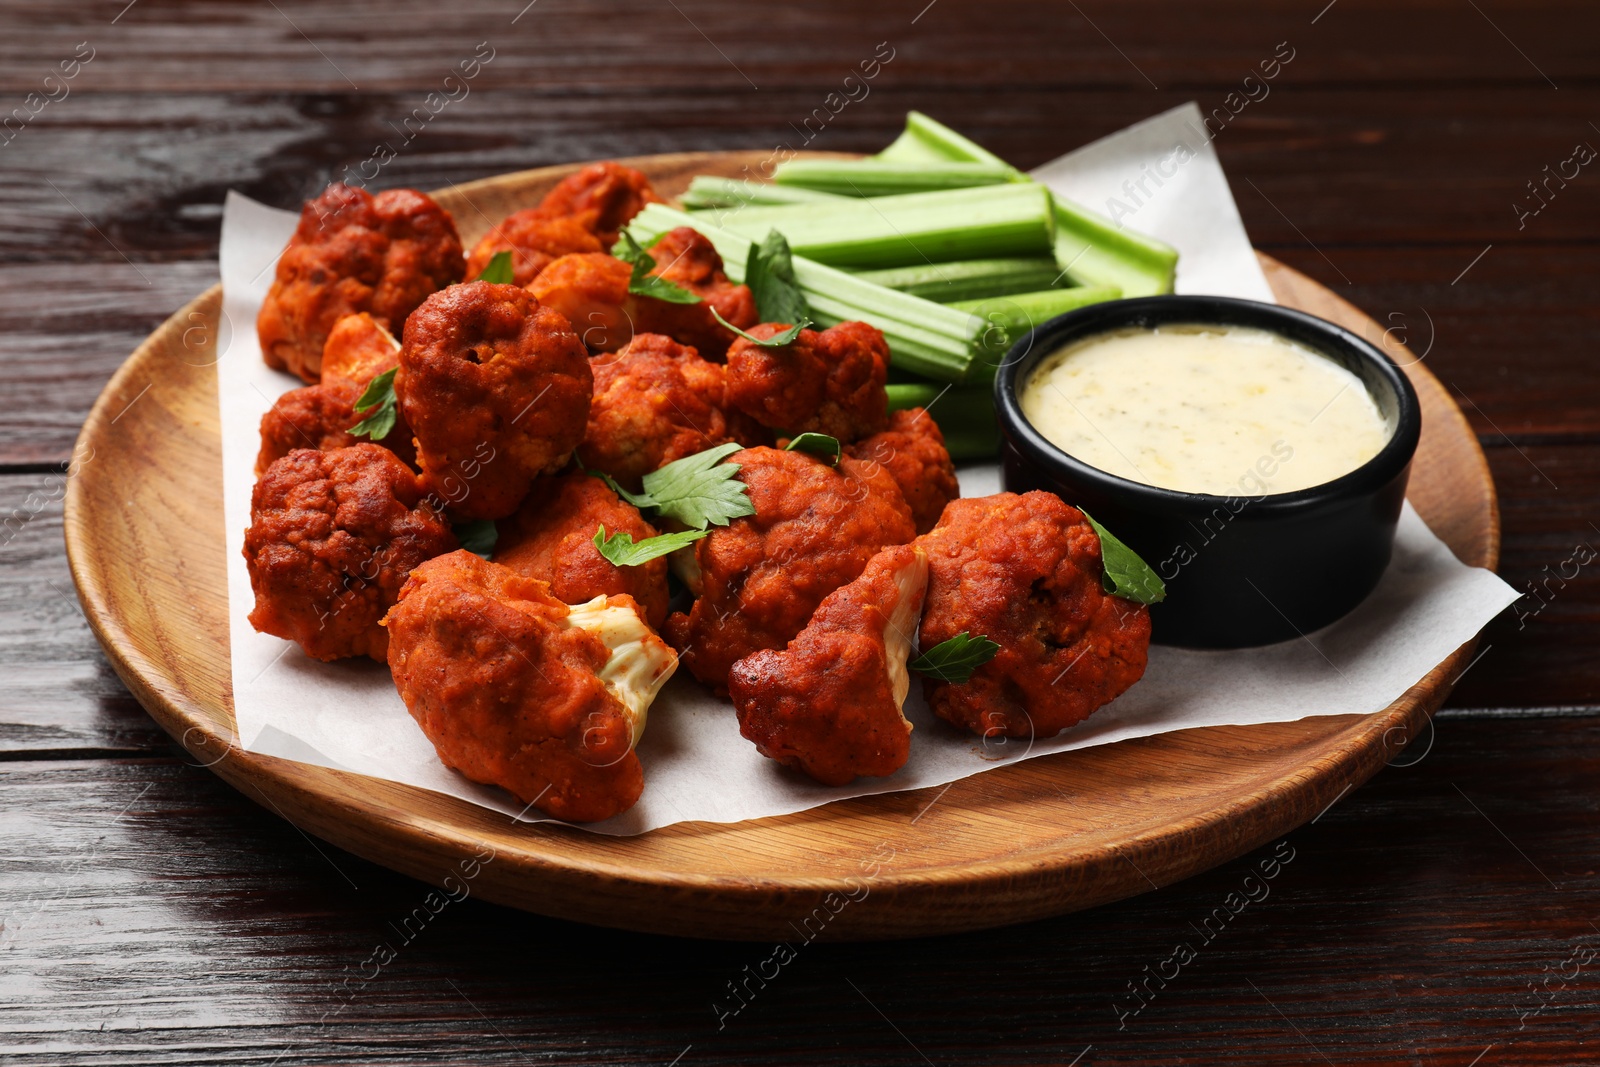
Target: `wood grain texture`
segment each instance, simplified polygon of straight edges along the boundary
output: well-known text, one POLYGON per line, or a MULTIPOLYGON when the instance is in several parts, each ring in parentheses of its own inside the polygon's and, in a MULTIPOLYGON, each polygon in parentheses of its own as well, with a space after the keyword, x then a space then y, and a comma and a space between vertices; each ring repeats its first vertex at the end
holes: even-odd
POLYGON ((521 1065, 549 1060, 625 1064, 687 1064, 1066 1064, 1092 1045, 1080 1064, 1311 1064, 1467 1067, 1492 1043, 1482 1064, 1579 1064, 1600 1003, 1600 984, 1587 966, 1572 981, 1552 980, 1542 1013, 1533 990, 1581 948, 1600 945, 1590 922, 1600 901, 1595 775, 1600 774, 1600 719, 1507 722, 1442 718, 1429 754, 1415 765, 1390 767, 1319 820, 1286 836, 1293 858, 1265 883, 1260 868, 1278 842, 1181 884, 1090 911, 1010 928, 890 945, 808 943, 790 934, 797 957, 763 985, 751 979, 774 948, 613 932, 506 910, 469 895, 417 924, 429 888, 301 834, 201 768, 164 760, 0 764, 0 822, 7 893, 0 916, 0 1059, 9 1064, 342 1064, 366 1060, 521 1065), (1127 990, 1186 941, 1198 956, 1119 1029, 1119 1013, 1138 1005, 1127 990), (1220 925, 1212 911, 1246 888, 1260 898, 1220 925), (396 952, 390 964, 368 963, 380 943, 396 952), (727 989, 748 981, 745 1008, 727 989))
MULTIPOLYGON (((745 939, 782 936, 794 902, 816 903, 857 887, 864 864, 874 866, 872 895, 827 924, 825 937, 897 937, 991 926, 1085 907, 1196 873, 1311 818, 1400 749, 1442 699, 1471 651, 1461 649, 1382 714, 1186 732, 1029 761, 932 790, 856 799, 784 817, 724 825, 687 823, 630 839, 602 838, 565 828, 516 826, 501 816, 423 791, 245 753, 233 737, 226 631, 214 370, 205 354, 213 336, 190 325, 193 314, 215 321, 219 301, 215 288, 163 325, 120 369, 84 427, 80 472, 68 481, 65 525, 69 559, 90 620, 119 673, 167 732, 229 780, 313 833, 427 880, 479 846, 498 854, 480 889, 486 897, 549 914, 650 931, 745 939), (914 847, 919 859, 880 872, 874 848, 914 847)), ((1467 562, 1493 567, 1499 552, 1498 513, 1486 463, 1466 422, 1430 373, 1416 363, 1409 368, 1423 403, 1425 432, 1412 469, 1411 498, 1423 517, 1467 562)), ((470 243, 507 213, 535 201, 573 165, 455 186, 440 193, 470 243)), ((1382 328, 1312 281, 1268 259, 1268 275, 1280 298, 1381 341, 1382 328)), ((634 160, 669 197, 697 173, 739 174, 765 154, 652 156, 634 160)))

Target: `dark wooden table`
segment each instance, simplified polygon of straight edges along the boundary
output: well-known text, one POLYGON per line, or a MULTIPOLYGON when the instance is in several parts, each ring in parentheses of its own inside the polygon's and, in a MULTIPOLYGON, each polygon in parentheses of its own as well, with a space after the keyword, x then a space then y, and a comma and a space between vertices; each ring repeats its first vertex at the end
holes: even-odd
POLYGON ((1600 1062, 1600 818, 1600 567, 1591 562, 1600 543, 1600 165, 1551 181, 1579 145, 1600 146, 1600 12, 1583 0, 1231 0, 1219 4, 923 0, 789 5, 693 0, 505 3, 101 0, 66 6, 0 0, 0 671, 0 1061, 11 1063, 605 1062, 648 1063, 1263 1063, 1568 1064, 1600 1062), (1284 41, 1295 58, 1216 138, 1255 245, 1309 273, 1400 331, 1459 397, 1487 451, 1502 495, 1505 577, 1530 594, 1485 632, 1484 650, 1422 743, 1279 848, 1294 856, 1269 889, 1165 985, 1146 978, 1272 850, 1131 901, 1029 926, 914 943, 810 947, 735 1015, 730 990, 771 948, 650 938, 541 919, 472 900, 453 904, 408 944, 396 930, 425 887, 313 840, 195 766, 143 713, 111 671, 81 617, 62 552, 60 497, 77 426, 110 373, 148 330, 215 279, 220 205, 227 188, 290 207, 388 140, 401 148, 375 185, 428 187, 552 162, 667 151, 797 143, 796 131, 866 58, 893 52, 866 94, 830 117, 811 148, 876 150, 913 107, 933 113, 1025 167, 1186 100, 1221 106, 1284 41), (494 58, 409 142, 396 129, 465 59, 494 58), (367 962, 384 941, 399 947, 386 967, 367 962))

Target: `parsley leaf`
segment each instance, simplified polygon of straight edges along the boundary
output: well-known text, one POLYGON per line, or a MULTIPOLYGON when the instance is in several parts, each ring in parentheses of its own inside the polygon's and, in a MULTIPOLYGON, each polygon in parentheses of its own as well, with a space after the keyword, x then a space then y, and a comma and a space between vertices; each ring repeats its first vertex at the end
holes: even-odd
POLYGON ((1108 593, 1143 604, 1152 604, 1165 599, 1166 593, 1163 581, 1137 554, 1103 527, 1085 511, 1084 516, 1100 538, 1104 573, 1102 585, 1108 593))
POLYGON ((620 497, 642 510, 654 506, 655 500, 647 493, 635 494, 625 489, 609 475, 601 471, 590 469, 585 472, 601 480, 620 497))
POLYGON ((695 542, 708 535, 709 531, 703 529, 666 533, 635 542, 631 534, 626 532, 618 532, 608 536, 602 524, 597 530, 593 541, 600 554, 608 561, 618 567, 636 566, 670 553, 695 542))
POLYGON ((726 525, 731 519, 756 514, 746 486, 734 477, 741 468, 739 464, 721 462, 728 456, 743 449, 741 444, 729 442, 670 463, 642 478, 644 494, 661 517, 669 518, 698 529, 704 529, 709 525, 726 525))
POLYGON ((813 454, 823 459, 831 466, 837 466, 842 450, 840 442, 832 436, 807 431, 793 438, 785 448, 785 451, 798 451, 813 454))
POLYGON ((744 282, 751 290, 762 320, 768 322, 799 322, 810 317, 810 309, 795 276, 790 248, 784 236, 776 230, 771 230, 760 243, 752 243, 748 254, 744 282))
POLYGON ((397 420, 396 401, 393 385, 397 367, 378 375, 372 379, 354 405, 353 413, 367 415, 360 422, 348 428, 347 432, 353 436, 366 436, 374 441, 383 440, 393 429, 397 420))
POLYGON ((512 284, 514 277, 512 262, 512 253, 508 251, 495 252, 488 264, 476 280, 498 284, 512 284))
POLYGON ((964 631, 924 652, 908 664, 909 668, 936 680, 960 684, 966 683, 977 668, 990 661, 1000 649, 1000 645, 983 636, 972 638, 969 632, 964 631))
POLYGON ((760 339, 726 321, 714 307, 708 305, 712 315, 718 323, 743 338, 760 347, 779 347, 792 343, 802 330, 813 325, 812 320, 802 317, 791 327, 768 339, 760 339))
POLYGON ((701 303, 701 297, 669 280, 649 273, 657 266, 655 260, 638 243, 629 231, 624 230, 611 252, 612 256, 630 265, 633 269, 628 286, 628 293, 653 298, 671 303, 684 304, 701 303))
POLYGON ((461 548, 472 552, 487 560, 491 559, 497 540, 498 533, 496 523, 492 520, 472 520, 456 524, 452 529, 461 548))

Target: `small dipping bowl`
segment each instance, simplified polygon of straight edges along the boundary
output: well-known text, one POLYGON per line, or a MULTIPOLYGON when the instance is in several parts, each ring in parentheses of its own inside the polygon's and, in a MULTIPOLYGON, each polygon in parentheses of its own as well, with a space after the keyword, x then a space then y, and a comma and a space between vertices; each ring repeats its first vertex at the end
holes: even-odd
POLYGON ((1166 583, 1167 599, 1151 607, 1152 639, 1161 644, 1206 648, 1254 647, 1303 636, 1346 615, 1374 589, 1388 564, 1421 426, 1420 404, 1407 378, 1387 355, 1349 330, 1305 313, 1261 302, 1205 296, 1161 296, 1108 302, 1075 310, 1038 326, 1011 348, 995 381, 1004 488, 1011 492, 1046 490, 1085 510, 1154 568, 1166 583), (1318 485, 1285 493, 1230 496, 1183 492, 1143 484, 1092 467, 1047 440, 1024 416, 1019 393, 1040 361, 1062 349, 1100 335, 1129 329, 1182 326, 1205 328, 1247 327, 1272 332, 1319 354, 1354 374, 1367 388, 1390 432, 1378 454, 1348 473, 1318 485))

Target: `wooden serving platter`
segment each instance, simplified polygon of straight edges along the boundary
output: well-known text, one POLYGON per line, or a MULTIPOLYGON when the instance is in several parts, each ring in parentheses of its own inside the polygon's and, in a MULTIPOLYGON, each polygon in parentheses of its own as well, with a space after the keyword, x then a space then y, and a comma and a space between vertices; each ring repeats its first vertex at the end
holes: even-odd
MULTIPOLYGON (((630 838, 606 837, 560 826, 517 824, 500 814, 431 792, 242 751, 235 734, 230 675, 215 361, 219 337, 255 324, 221 322, 221 287, 213 287, 172 316, 133 353, 105 388, 83 429, 65 503, 65 534, 72 572, 89 621, 119 675, 153 717, 194 756, 240 790, 310 833, 386 866, 438 885, 478 856, 474 893, 515 907, 600 925, 709 938, 778 940, 898 938, 995 926, 1081 909, 1174 882, 1242 854, 1313 818, 1393 758, 1444 699, 1473 649, 1461 647, 1382 713, 1189 730, 1037 758, 935 788, 846 800, 796 814, 732 824, 680 824, 630 838)), ((1389 342, 1420 395, 1425 424, 1408 495, 1419 513, 1465 563, 1494 568, 1499 554, 1499 511, 1486 460, 1465 419, 1433 374, 1389 342)), ((435 195, 454 213, 468 246, 506 213, 534 202, 575 165, 517 173, 452 187, 435 195)), ((1381 326, 1311 280, 1262 255, 1269 280, 1281 303, 1323 316, 1383 344, 1381 326)), ((682 190, 692 174, 752 174, 767 152, 658 155, 625 161, 646 171, 667 196, 682 190)))

